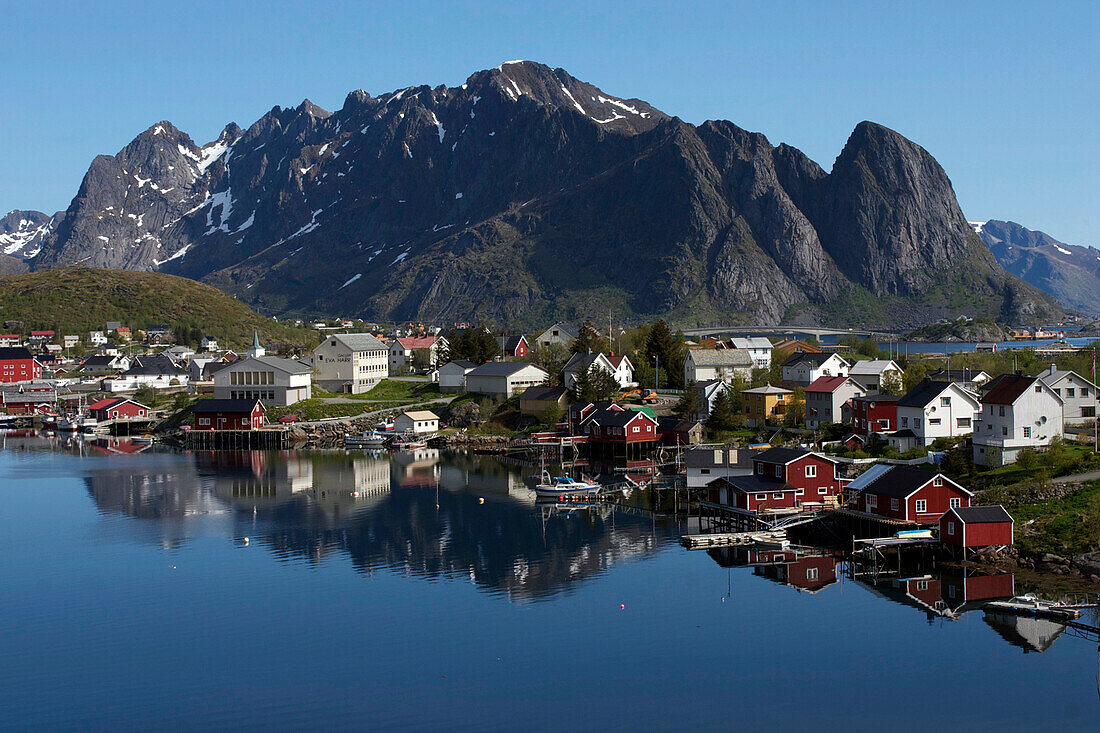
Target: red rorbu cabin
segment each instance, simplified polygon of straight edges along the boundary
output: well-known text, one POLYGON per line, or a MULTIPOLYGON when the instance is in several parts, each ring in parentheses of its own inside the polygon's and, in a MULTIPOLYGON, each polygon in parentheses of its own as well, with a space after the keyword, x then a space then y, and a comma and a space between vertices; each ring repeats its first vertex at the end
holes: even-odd
POLYGON ((1014 539, 1014 520, 1001 505, 988 506, 962 507, 948 509, 940 519, 940 542, 945 545, 965 548, 1013 545, 1014 539))
POLYGON ((194 406, 194 430, 257 430, 263 428, 266 410, 260 400, 250 399, 211 399, 197 401, 194 406))
POLYGON ((856 491, 853 502, 857 511, 891 520, 921 524, 937 524, 945 512, 953 508, 969 507, 973 493, 941 474, 897 465, 886 468, 872 467, 867 474, 874 473, 870 481, 862 482, 858 479, 849 486, 849 491, 856 491))
POLYGON ((841 480, 837 475, 837 465, 831 458, 803 449, 772 448, 752 457, 753 475, 723 477, 708 484, 710 501, 750 512, 820 507, 825 504, 835 504, 841 487, 841 480))
POLYGON ((135 419, 150 417, 150 409, 142 404, 128 398, 107 398, 98 401, 88 406, 89 414, 98 421, 135 419))

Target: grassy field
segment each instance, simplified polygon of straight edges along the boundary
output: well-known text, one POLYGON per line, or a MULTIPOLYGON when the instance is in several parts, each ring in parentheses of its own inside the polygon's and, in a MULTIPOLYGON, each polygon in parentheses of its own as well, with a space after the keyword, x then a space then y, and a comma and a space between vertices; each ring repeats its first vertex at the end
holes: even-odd
POLYGON ((301 421, 313 421, 325 418, 346 417, 358 415, 364 412, 376 409, 374 406, 355 403, 326 403, 317 398, 306 399, 289 406, 272 406, 267 409, 267 420, 274 423, 281 417, 288 414, 296 415, 301 421))
POLYGON ((391 401, 397 404, 411 404, 435 399, 441 396, 438 384, 430 382, 421 382, 385 379, 369 391, 358 395, 339 395, 346 398, 379 401, 391 401))
POLYGON ((1066 556, 1092 551, 1100 550, 1100 481, 1088 482, 1084 489, 1061 499, 1025 503, 1008 508, 1017 523, 1016 544, 1021 550, 1051 552, 1066 556))
POLYGON ((1033 463, 1025 461, 1023 465, 1019 462, 985 471, 980 471, 977 475, 982 485, 991 486, 1005 486, 1037 477, 1054 478, 1065 475, 1083 472, 1100 468, 1100 458, 1094 455, 1092 447, 1081 445, 1066 443, 1057 448, 1035 454, 1033 463))

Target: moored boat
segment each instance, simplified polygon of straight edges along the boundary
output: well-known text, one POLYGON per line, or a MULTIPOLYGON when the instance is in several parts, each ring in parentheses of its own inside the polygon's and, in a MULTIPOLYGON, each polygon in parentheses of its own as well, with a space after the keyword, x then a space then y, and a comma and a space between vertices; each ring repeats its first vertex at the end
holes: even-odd
POLYGON ((545 497, 583 496, 599 493, 601 486, 596 482, 578 480, 568 477, 555 477, 551 479, 548 473, 544 472, 542 479, 535 487, 536 496, 545 497))
POLYGON ((360 435, 345 434, 345 447, 355 448, 362 447, 379 447, 385 444, 387 436, 381 434, 373 431, 366 431, 360 435))

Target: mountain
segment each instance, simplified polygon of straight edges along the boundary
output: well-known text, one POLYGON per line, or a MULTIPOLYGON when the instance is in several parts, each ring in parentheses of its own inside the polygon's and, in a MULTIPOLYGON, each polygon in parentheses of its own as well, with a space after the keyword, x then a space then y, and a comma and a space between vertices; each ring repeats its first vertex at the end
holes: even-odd
POLYGON ((1014 222, 991 220, 984 223, 970 222, 972 226, 1003 268, 1051 295, 1070 308, 1092 315, 1100 315, 1100 299, 1096 298, 1100 290, 1100 251, 1091 247, 1064 244, 1043 232, 1028 229, 1014 222))
POLYGON ((377 97, 353 91, 336 113, 305 101, 294 109, 273 108, 245 131, 230 123, 215 141, 201 147, 167 121, 151 126, 115 156, 96 157, 71 204, 31 261, 35 270, 69 264, 172 272, 213 284, 269 314, 339 313, 381 320, 488 320, 518 325, 618 311, 626 319, 665 315, 680 323, 799 322, 912 325, 961 314, 1019 321, 1043 320, 1061 313, 1053 299, 1002 270, 964 220, 947 175, 927 151, 893 131, 871 122, 859 123, 829 173, 796 149, 720 120, 692 126, 637 99, 615 97, 560 70, 532 62, 511 62, 471 75, 461 87, 410 87, 377 97))
POLYGON ((0 276, 0 312, 5 320, 22 321, 27 329, 54 329, 63 333, 85 334, 90 330, 102 329, 105 322, 113 320, 141 329, 158 324, 199 328, 204 335, 212 335, 239 348, 251 343, 253 329, 258 330, 269 345, 279 342, 312 347, 316 340, 315 331, 292 328, 256 313, 235 298, 207 285, 188 279, 161 273, 114 270, 70 266, 29 273, 0 276))

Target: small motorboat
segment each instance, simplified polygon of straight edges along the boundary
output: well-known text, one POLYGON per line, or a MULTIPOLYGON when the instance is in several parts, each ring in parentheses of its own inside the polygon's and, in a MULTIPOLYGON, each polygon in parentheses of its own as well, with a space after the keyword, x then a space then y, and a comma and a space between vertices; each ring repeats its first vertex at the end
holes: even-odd
POLYGON ((403 437, 396 437, 393 439, 392 446, 395 450, 412 450, 427 447, 427 441, 421 438, 405 436, 403 437))
POLYGON ((345 447, 353 448, 368 447, 379 447, 385 444, 388 437, 374 431, 366 431, 360 435, 353 435, 349 434, 345 435, 345 447))
POLYGON ((544 497, 586 496, 599 493, 602 487, 598 483, 573 479, 569 477, 555 477, 551 479, 548 473, 544 472, 541 480, 535 487, 536 496, 544 497))
POLYGON ((1016 596, 1006 601, 993 601, 988 603, 983 607, 985 611, 1024 616, 1031 616, 1065 620, 1073 620, 1079 618, 1081 614, 1081 609, 1094 607, 1096 604, 1068 604, 1056 601, 1049 601, 1041 599, 1033 594, 1029 593, 1021 596, 1016 596))

